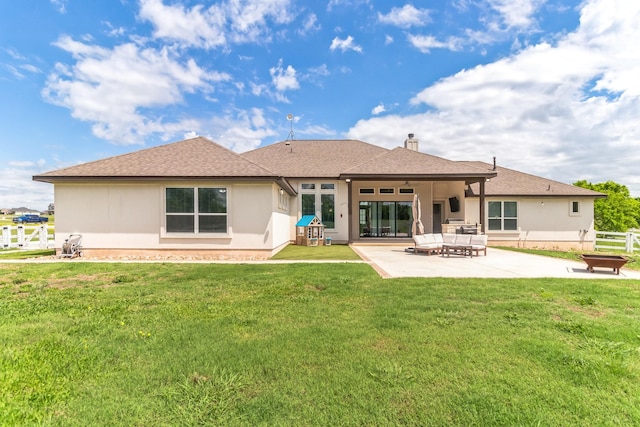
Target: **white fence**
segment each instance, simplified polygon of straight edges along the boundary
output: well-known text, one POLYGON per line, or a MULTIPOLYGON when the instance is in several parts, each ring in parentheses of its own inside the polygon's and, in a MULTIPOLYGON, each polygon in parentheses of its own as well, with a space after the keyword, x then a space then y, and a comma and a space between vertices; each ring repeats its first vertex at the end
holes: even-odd
POLYGON ((55 243, 54 234, 49 234, 49 227, 45 224, 37 226, 26 226, 22 225, 12 226, 2 226, 2 248, 5 249, 15 248, 20 249, 46 249, 55 247, 55 243))
POLYGON ((633 253, 636 251, 640 251, 640 233, 628 232, 625 233, 621 232, 608 232, 596 231, 596 237, 595 248, 599 250, 614 251, 623 251, 629 253, 633 253))

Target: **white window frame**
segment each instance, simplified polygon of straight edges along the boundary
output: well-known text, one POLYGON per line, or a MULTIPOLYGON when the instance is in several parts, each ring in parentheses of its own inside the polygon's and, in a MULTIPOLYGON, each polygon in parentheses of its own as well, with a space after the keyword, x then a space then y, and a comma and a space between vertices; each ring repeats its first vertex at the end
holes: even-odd
POLYGON ((577 200, 572 200, 570 201, 569 202, 569 216, 573 216, 576 217, 581 216, 582 206, 580 205, 582 205, 581 201, 577 200), (577 211, 574 210, 574 205, 576 205, 577 203, 577 211))
POLYGON ((519 231, 519 220, 518 213, 520 212, 519 203, 513 200, 492 200, 487 202, 486 214, 487 216, 487 232, 494 232, 513 233, 519 231), (516 217, 505 217, 504 211, 505 203, 515 203, 516 207, 516 217), (500 203, 501 211, 499 216, 493 217, 489 216, 490 212, 489 205, 492 203, 500 203), (504 224, 506 220, 516 220, 516 225, 515 229, 505 229, 504 224), (498 218, 500 221, 500 229, 490 229, 491 220, 497 220, 498 218))
POLYGON ((299 208, 302 213, 302 195, 314 195, 314 204, 315 214, 322 222, 322 195, 333 195, 333 201, 334 227, 326 227, 326 230, 335 230, 335 226, 337 221, 336 214, 336 208, 338 205, 338 192, 336 183, 328 182, 305 182, 300 184, 299 195, 299 208), (323 186, 328 187, 332 188, 323 188, 323 186))
POLYGON ((162 188, 161 237, 180 238, 198 238, 202 239, 223 238, 228 238, 232 236, 231 229, 231 191, 230 186, 224 185, 213 185, 167 185, 162 188), (182 213, 168 213, 166 199, 167 189, 171 188, 185 188, 194 190, 194 232, 171 232, 167 231, 167 216, 172 214, 179 215, 185 215, 182 213), (224 189, 226 193, 226 213, 206 213, 201 215, 214 216, 226 216, 226 232, 199 232, 197 219, 200 214, 198 211, 198 188, 205 188, 209 189, 214 188, 224 189))

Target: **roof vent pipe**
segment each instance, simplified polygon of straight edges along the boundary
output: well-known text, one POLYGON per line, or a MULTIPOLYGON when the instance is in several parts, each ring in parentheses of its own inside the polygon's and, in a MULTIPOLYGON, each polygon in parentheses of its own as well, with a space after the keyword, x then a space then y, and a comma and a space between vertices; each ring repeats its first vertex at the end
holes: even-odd
POLYGON ((495 171, 496 169, 496 158, 494 155, 493 160, 493 169, 491 170, 495 171))
POLYGON ((415 140, 413 132, 408 134, 408 139, 405 140, 404 144, 404 148, 409 149, 415 151, 419 151, 418 148, 418 139, 416 139, 415 140))

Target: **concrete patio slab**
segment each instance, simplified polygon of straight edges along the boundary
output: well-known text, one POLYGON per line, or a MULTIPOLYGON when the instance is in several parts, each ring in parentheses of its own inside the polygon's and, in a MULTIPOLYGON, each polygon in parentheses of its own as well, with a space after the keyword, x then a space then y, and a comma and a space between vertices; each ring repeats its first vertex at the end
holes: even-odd
POLYGON ((444 277, 461 278, 465 277, 490 278, 519 278, 552 277, 584 279, 631 279, 640 280, 640 271, 622 268, 619 275, 615 274, 612 269, 596 268, 594 273, 589 272, 585 263, 488 247, 486 256, 482 255, 470 257, 416 254, 406 251, 407 245, 352 245, 353 249, 366 260, 384 277, 392 278, 401 277, 444 277))

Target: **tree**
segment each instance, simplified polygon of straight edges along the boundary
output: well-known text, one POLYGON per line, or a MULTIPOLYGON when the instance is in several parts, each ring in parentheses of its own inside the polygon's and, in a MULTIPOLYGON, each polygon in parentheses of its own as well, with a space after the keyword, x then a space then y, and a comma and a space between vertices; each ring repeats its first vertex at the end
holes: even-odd
POLYGON ((631 228, 638 228, 640 223, 640 199, 631 198, 628 188, 624 185, 609 181, 602 183, 593 184, 585 180, 581 180, 574 183, 574 185, 607 194, 608 198, 596 199, 594 203, 594 221, 595 229, 601 231, 608 231, 625 232, 631 228))

